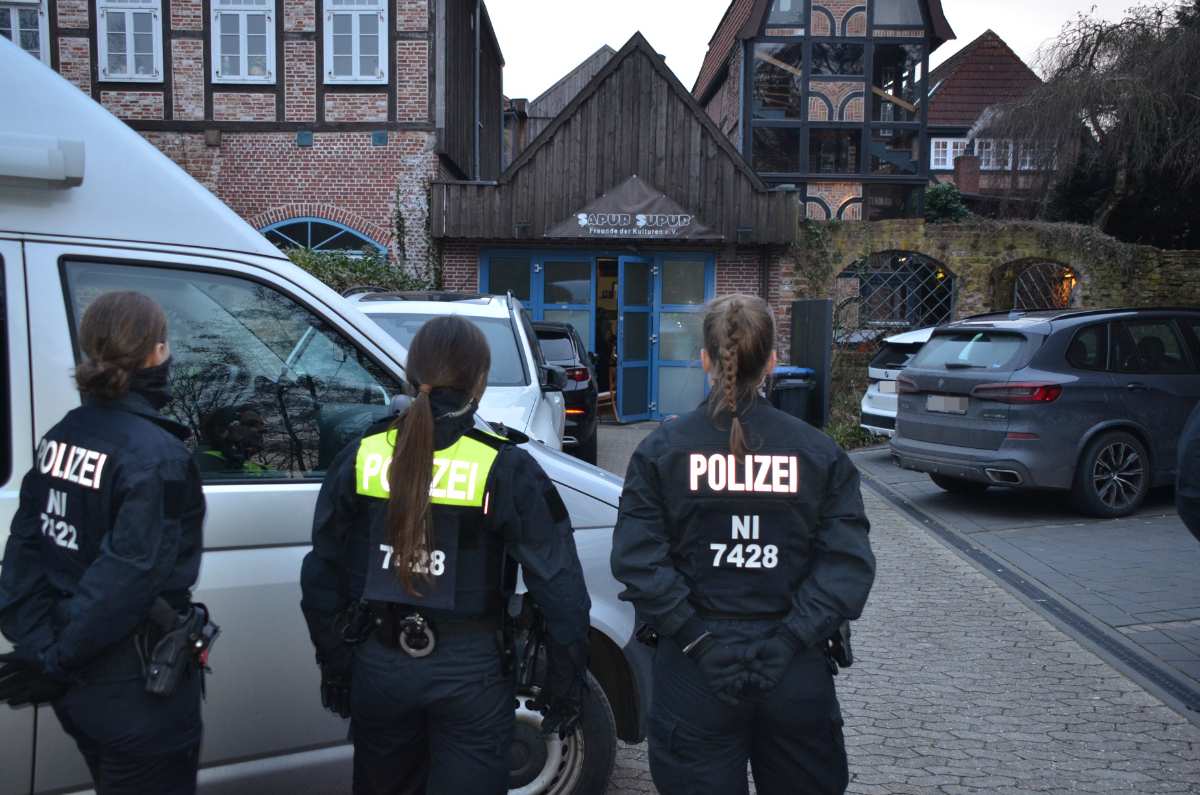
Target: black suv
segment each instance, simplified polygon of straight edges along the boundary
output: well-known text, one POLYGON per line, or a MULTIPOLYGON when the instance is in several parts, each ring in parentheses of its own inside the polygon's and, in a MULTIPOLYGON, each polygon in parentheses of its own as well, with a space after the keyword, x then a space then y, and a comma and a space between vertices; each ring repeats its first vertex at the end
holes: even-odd
POLYGON ((1017 312, 979 316, 941 327, 899 376, 897 430, 891 444, 892 457, 901 467, 928 473, 936 484, 950 492, 971 493, 995 486, 1068 490, 1082 512, 1111 518, 1135 512, 1151 487, 1172 483, 1177 465, 1178 441, 1187 418, 1200 399, 1200 308, 1017 312))
POLYGON ((537 321, 533 325, 547 364, 562 367, 566 374, 566 385, 563 390, 565 409, 564 449, 592 465, 597 462, 597 382, 590 355, 575 328, 568 323, 537 321))

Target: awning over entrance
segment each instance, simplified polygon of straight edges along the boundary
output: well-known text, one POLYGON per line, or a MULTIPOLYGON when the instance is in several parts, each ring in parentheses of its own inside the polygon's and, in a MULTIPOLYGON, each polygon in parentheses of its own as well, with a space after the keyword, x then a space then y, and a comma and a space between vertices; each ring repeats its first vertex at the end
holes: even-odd
POLYGON ((686 211, 676 202, 650 186, 634 175, 619 186, 583 208, 547 231, 546 237, 553 239, 615 239, 721 241, 725 238, 701 223, 694 214, 686 211))

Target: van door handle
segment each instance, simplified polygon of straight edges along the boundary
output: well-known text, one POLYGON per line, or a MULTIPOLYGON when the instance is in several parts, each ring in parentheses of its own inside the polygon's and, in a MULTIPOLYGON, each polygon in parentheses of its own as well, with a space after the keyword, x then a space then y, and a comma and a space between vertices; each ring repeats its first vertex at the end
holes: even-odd
POLYGON ((1126 389, 1132 392, 1143 391, 1147 391, 1148 387, 1144 384, 1139 382, 1132 382, 1126 385, 1126 389))

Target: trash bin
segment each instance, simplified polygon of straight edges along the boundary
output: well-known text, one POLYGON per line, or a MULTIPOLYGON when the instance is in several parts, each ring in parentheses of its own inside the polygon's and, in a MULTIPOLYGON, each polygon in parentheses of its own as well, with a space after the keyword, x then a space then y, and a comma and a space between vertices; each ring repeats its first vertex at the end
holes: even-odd
POLYGON ((816 392, 815 371, 809 368, 789 366, 779 366, 773 371, 770 395, 770 400, 773 406, 791 415, 810 423, 814 422, 816 413, 814 406, 816 392))

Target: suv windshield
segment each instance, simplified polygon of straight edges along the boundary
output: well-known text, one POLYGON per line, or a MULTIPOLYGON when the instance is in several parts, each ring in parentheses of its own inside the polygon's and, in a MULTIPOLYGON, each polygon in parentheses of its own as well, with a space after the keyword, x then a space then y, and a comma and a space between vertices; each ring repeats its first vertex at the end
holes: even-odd
MULTIPOLYGON (((528 384, 520 350, 510 321, 506 319, 463 316, 483 331, 491 351, 491 365, 488 378, 488 387, 523 386, 528 384)), ((387 314, 373 313, 369 316, 399 342, 407 348, 418 330, 425 322, 440 315, 426 314, 387 314)))
POLYGON ((1003 369, 1014 361, 1022 348, 1024 337, 1014 334, 969 331, 934 335, 909 366, 917 368, 974 369, 1003 369))

